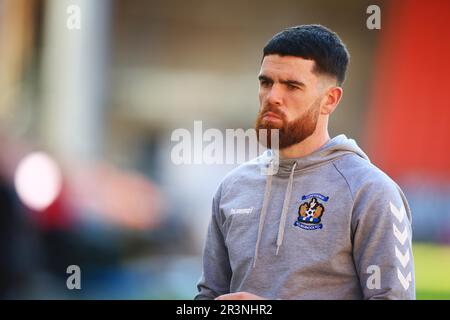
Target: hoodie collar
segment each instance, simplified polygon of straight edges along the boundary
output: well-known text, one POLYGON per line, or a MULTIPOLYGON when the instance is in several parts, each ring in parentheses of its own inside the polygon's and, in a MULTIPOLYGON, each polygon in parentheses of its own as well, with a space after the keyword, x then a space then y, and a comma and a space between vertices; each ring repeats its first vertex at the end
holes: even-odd
MULTIPOLYGON (((294 163, 296 164, 295 171, 296 172, 311 168, 332 160, 346 154, 353 153, 370 162, 368 156, 359 147, 355 141, 355 140, 347 138, 343 133, 331 139, 317 150, 305 156, 297 158, 279 159, 278 166, 278 171, 275 175, 282 176, 289 176, 294 163)), ((274 154, 272 150, 267 150, 265 157, 267 166, 271 160, 274 161, 274 154)))

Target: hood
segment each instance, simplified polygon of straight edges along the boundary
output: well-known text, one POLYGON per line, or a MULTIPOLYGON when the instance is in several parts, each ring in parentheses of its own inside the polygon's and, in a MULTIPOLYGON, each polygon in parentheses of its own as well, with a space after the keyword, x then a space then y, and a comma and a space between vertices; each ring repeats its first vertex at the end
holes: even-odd
MULTIPOLYGON (((294 172, 296 172, 312 168, 316 166, 319 166, 336 158, 349 153, 353 153, 370 162, 369 158, 361 149, 353 139, 349 139, 343 133, 331 139, 325 144, 317 150, 303 157, 298 158, 278 159, 278 170, 275 175, 282 176, 288 176, 291 172, 293 165, 296 164, 294 172)), ((272 162, 276 161, 273 151, 269 149, 265 151, 261 157, 262 161, 266 167, 272 162)))

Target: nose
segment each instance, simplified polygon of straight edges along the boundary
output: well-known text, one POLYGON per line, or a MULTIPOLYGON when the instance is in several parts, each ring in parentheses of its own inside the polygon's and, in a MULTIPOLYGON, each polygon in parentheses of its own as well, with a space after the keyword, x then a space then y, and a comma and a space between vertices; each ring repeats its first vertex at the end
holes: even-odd
POLYGON ((270 105, 281 105, 282 103, 282 95, 281 88, 278 86, 274 84, 270 89, 266 97, 267 101, 270 105))

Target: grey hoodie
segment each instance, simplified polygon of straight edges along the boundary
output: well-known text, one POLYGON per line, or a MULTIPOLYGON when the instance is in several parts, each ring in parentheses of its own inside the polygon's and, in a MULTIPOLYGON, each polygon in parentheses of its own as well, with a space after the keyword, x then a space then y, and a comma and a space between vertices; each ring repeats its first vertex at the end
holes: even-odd
POLYGON ((271 299, 415 299, 413 255, 411 248, 411 213, 406 198, 397 184, 373 164, 355 142, 344 135, 339 135, 311 154, 297 159, 280 159, 277 174, 262 174, 262 168, 270 167, 274 160, 269 152, 232 170, 222 181, 213 199, 212 212, 203 254, 203 274, 197 286, 199 291, 194 299, 212 299, 225 293, 245 291, 271 299))

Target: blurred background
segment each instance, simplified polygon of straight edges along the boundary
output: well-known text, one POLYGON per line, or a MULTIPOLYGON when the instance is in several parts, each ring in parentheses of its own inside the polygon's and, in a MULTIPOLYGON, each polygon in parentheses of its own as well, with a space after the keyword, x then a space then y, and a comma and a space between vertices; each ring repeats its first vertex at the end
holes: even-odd
POLYGON ((344 134, 356 140, 375 164, 389 174, 404 189, 412 208, 417 297, 421 299, 450 299, 450 106, 448 94, 450 67, 450 1, 282 0, 278 1, 138 0, 0 0, 0 299, 192 299, 196 292, 196 284, 201 272, 201 253, 210 213, 212 197, 220 181, 234 165, 175 165, 171 160, 171 135, 174 129, 185 128, 192 133, 195 119, 203 121, 203 128, 233 129, 253 127, 258 108, 257 78, 263 45, 276 33, 288 26, 310 23, 320 23, 336 31, 347 45, 351 55, 344 97, 331 119, 330 135, 344 134), (381 30, 369 30, 366 25, 368 5, 381 7, 381 30), (81 290, 67 290, 68 265, 78 265, 81 269, 81 290), (80 29, 73 28, 76 8, 80 9, 80 29))

